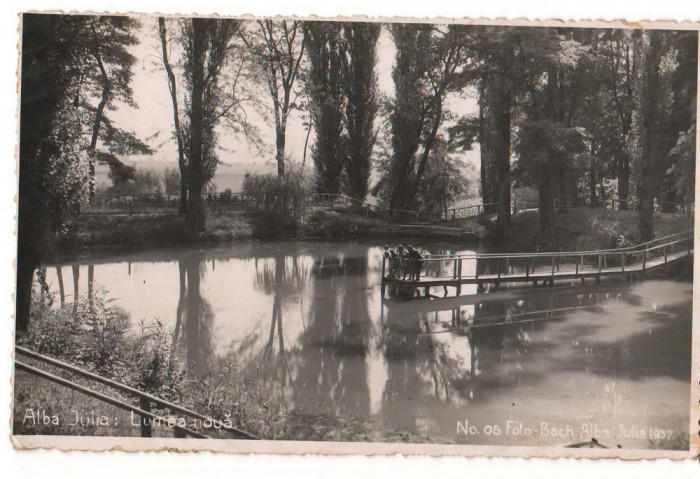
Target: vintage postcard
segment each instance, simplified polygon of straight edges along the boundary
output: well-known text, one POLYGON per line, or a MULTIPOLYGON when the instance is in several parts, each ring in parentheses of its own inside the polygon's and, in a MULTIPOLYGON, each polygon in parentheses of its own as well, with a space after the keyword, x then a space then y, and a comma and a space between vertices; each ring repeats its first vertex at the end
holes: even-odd
POLYGON ((700 452, 700 325, 693 317, 698 67, 698 23, 468 21, 344 18, 328 19, 26 13, 21 16, 19 59, 19 195, 12 440, 16 447, 73 450, 199 450, 238 452, 556 457, 693 458, 700 452))

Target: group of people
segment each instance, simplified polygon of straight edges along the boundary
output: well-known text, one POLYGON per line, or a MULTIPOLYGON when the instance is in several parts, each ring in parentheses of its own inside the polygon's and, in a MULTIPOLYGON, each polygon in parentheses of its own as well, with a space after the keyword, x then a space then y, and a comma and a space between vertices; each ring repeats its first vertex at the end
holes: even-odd
POLYGON ((421 272, 423 267, 424 259, 423 255, 411 245, 398 245, 397 249, 390 248, 385 244, 383 255, 386 261, 387 267, 386 273, 388 277, 406 280, 407 278, 411 281, 420 281, 421 272))

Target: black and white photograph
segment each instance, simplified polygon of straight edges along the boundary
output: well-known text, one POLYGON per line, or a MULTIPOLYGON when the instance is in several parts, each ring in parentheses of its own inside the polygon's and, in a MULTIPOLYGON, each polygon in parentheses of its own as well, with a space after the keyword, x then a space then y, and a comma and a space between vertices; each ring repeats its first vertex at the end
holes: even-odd
POLYGON ((693 285, 699 24, 420 20, 392 18, 217 17, 56 13, 23 13, 19 33, 18 194, 12 441, 23 448, 159 450, 165 448, 241 452, 395 453, 564 457, 690 458, 700 451, 697 367, 693 368, 693 285))

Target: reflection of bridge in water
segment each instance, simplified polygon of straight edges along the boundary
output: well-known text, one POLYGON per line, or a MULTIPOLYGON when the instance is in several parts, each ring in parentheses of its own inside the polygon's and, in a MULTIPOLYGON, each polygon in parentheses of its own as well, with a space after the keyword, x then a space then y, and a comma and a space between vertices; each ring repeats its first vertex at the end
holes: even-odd
POLYGON ((460 296, 463 285, 477 285, 477 292, 483 292, 485 285, 493 285, 496 291, 502 283, 547 283, 551 286, 557 281, 595 279, 598 284, 603 276, 616 276, 631 279, 644 278, 645 273, 666 268, 671 264, 691 258, 693 251, 693 230, 660 238, 635 246, 593 251, 451 255, 433 255, 422 260, 422 269, 418 278, 406 279, 405 271, 409 265, 395 265, 384 259, 382 265, 382 297, 386 297, 386 289, 410 298, 415 297, 418 290, 423 289, 425 296, 429 296, 431 288, 442 287, 447 297, 449 287, 454 288, 456 296, 460 296))
POLYGON ((402 301, 382 300, 382 323, 385 316, 409 314, 419 315, 429 321, 443 324, 442 332, 460 333, 475 328, 521 324, 525 326, 539 321, 559 319, 570 313, 581 310, 593 312, 603 312, 600 305, 611 298, 621 294, 620 285, 611 283, 605 285, 592 285, 579 288, 565 288, 531 290, 523 289, 504 290, 488 294, 470 294, 454 297, 433 297, 425 301, 402 301))

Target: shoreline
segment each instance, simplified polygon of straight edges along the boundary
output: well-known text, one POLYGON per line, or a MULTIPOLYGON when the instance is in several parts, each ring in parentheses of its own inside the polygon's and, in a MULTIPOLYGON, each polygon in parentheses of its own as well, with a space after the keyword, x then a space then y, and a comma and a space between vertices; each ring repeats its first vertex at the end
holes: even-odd
MULTIPOLYGON (((326 242, 331 243, 371 241, 427 243, 437 243, 468 248, 492 249, 496 252, 536 252, 539 244, 536 212, 521 213, 514 217, 512 230, 506 236, 499 236, 488 217, 477 217, 455 222, 452 226, 400 224, 377 218, 368 218, 335 212, 325 212, 299 227, 298 235, 282 235, 275 238, 256 238, 253 227, 254 213, 234 210, 234 212, 211 212, 208 230, 193 240, 184 234, 184 217, 178 214, 162 215, 106 215, 77 217, 73 220, 65 233, 57 237, 56 245, 47 253, 46 262, 54 262, 62 259, 100 256, 104 253, 117 254, 183 248, 202 248, 207 249, 247 244, 283 242, 326 242)), ((555 216, 559 235, 556 247, 544 245, 541 251, 606 249, 614 246, 620 239, 634 243, 636 235, 636 213, 631 211, 604 212, 582 209, 555 216)), ((682 214, 665 214, 655 217, 656 237, 694 227, 692 219, 682 214)))

